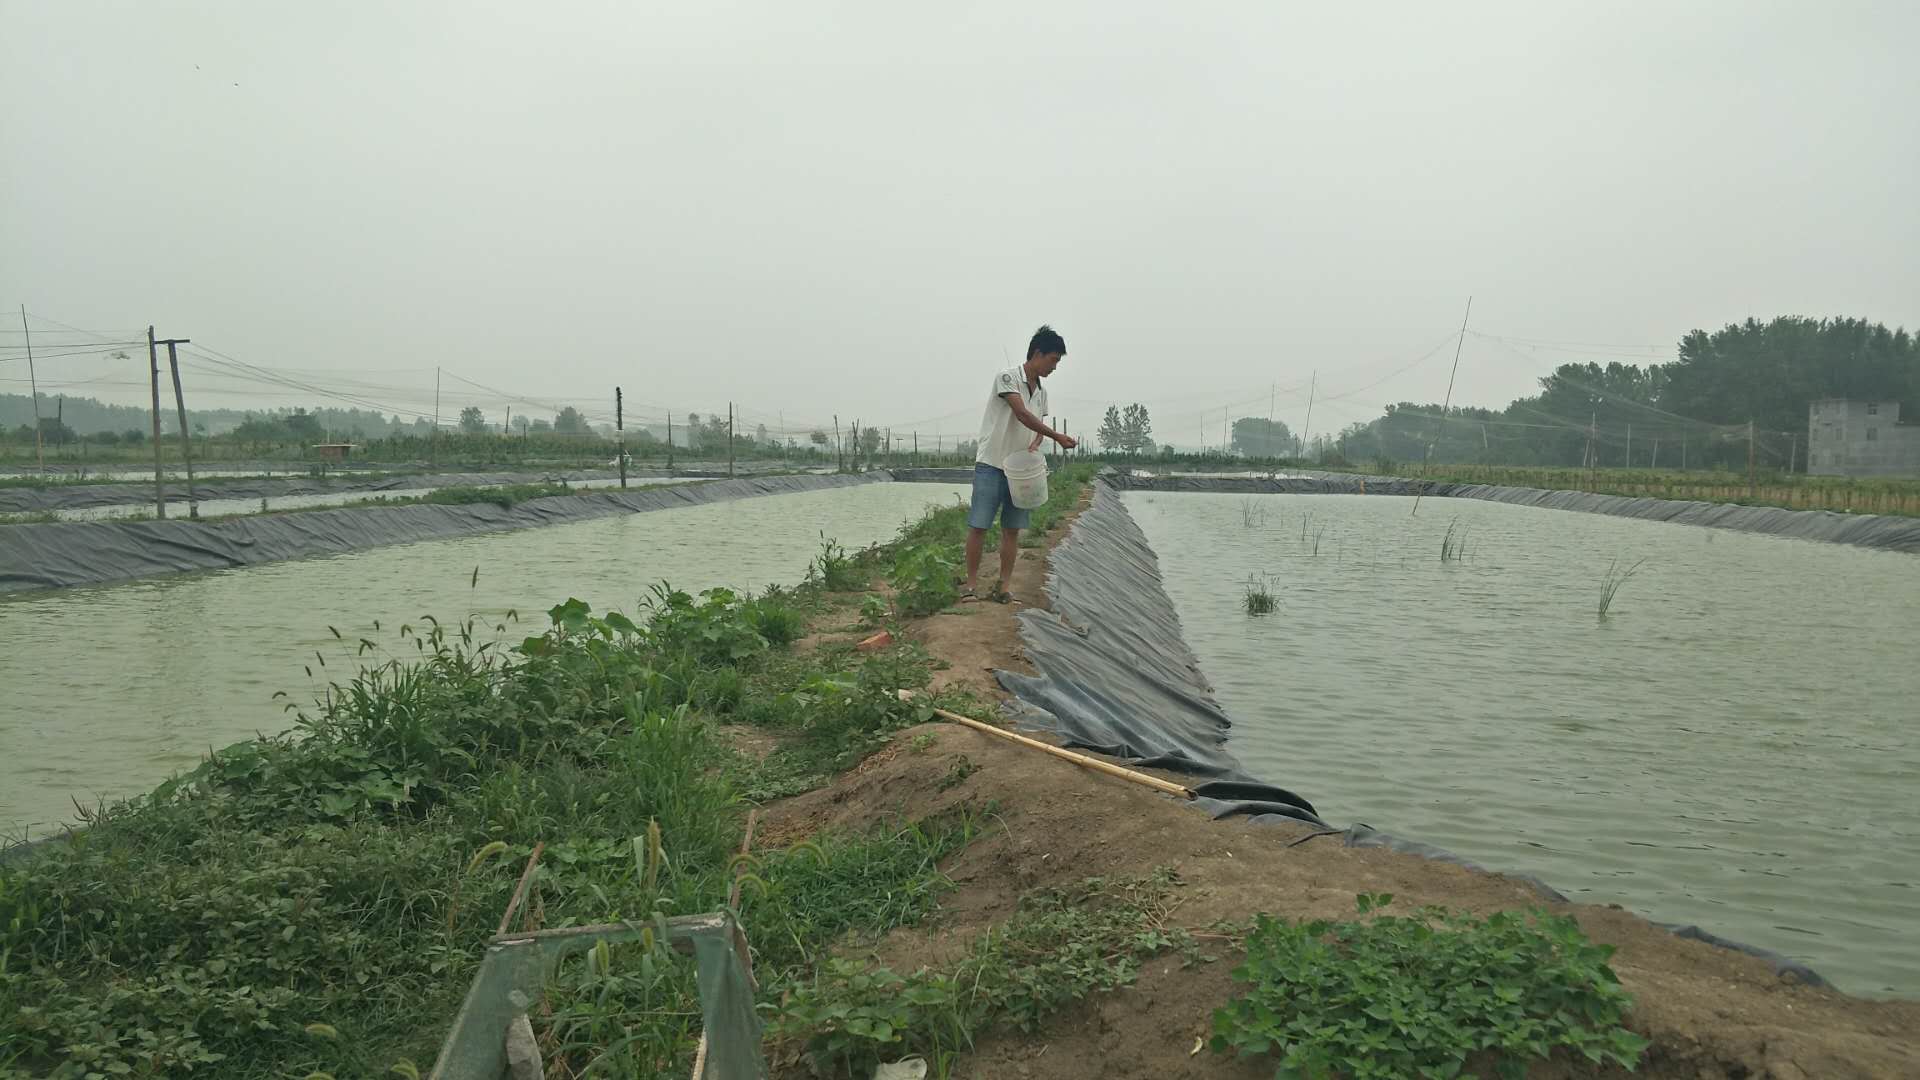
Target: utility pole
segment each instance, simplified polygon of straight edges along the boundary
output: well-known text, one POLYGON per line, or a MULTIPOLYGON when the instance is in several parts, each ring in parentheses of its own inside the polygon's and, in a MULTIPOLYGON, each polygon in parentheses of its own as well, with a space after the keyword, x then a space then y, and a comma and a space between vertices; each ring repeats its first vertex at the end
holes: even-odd
POLYGON ((1787 473, 1791 475, 1795 470, 1795 464, 1797 457, 1797 431, 1790 433, 1790 450, 1787 462, 1787 473))
POLYGON ((834 417, 836 463, 836 470, 841 472, 845 469, 837 413, 834 417))
POLYGON ((919 455, 917 437, 917 430, 913 434, 913 460, 916 467, 919 465, 919 455))
POLYGON ((616 385, 616 420, 618 465, 620 485, 624 491, 627 487, 627 464, 624 446, 623 397, 621 388, 616 385))
POLYGON ((735 423, 733 402, 729 402, 728 435, 728 475, 730 479, 734 477, 734 429, 735 423))
POLYGON ((190 439, 177 359, 176 345, 189 343, 190 339, 166 339, 157 343, 167 345, 183 449, 183 462, 185 467, 190 519, 198 519, 197 501, 195 496, 190 451, 190 439))
POLYGON ((436 366, 435 410, 433 426, 429 438, 429 449, 430 465, 437 462, 436 451, 437 439, 440 423, 441 377, 441 368, 436 366))
POLYGON ((667 413, 668 450, 667 465, 670 476, 674 465, 674 436, 672 416, 670 409, 667 413))
POLYGON ((1756 489, 1755 440, 1754 422, 1751 418, 1748 425, 1748 450, 1748 495, 1750 499, 1754 497, 1756 489))
MULTIPOLYGON (((1312 374, 1310 382, 1310 396, 1304 431, 1302 437, 1302 456, 1309 452, 1310 445, 1311 417, 1317 393, 1317 368, 1312 374)), ((1416 495, 1416 504, 1419 499, 1416 495)))
POLYGON ((27 358, 29 362, 30 386, 33 407, 37 465, 44 480, 45 468, 42 428, 38 404, 37 379, 31 345, 30 329, 23 304, 20 309, 27 358))
POLYGON ((1655 438, 1649 468, 1657 471, 1658 465, 1658 453, 1660 442, 1659 438, 1655 438))
POLYGON ((1632 424, 1629 422, 1626 426, 1626 468, 1632 469, 1631 453, 1632 424))
POLYGON ((165 508, 161 451, 161 429, 159 411, 159 380, 157 347, 153 328, 150 324, 148 331, 152 397, 152 437, 155 461, 156 519, 166 518, 165 508))

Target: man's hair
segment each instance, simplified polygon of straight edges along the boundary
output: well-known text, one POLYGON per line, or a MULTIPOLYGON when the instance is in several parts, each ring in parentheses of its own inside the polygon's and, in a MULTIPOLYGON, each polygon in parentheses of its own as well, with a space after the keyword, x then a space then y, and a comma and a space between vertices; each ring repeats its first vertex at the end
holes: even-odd
POLYGON ((1030 342, 1028 353, 1029 358, 1036 354, 1066 354, 1066 348, 1063 337, 1049 325, 1043 325, 1035 333, 1030 342))

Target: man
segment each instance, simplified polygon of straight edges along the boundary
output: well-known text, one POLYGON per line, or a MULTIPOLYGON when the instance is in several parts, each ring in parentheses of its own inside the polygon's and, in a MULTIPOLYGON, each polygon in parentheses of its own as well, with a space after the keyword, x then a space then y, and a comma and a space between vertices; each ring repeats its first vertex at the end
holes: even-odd
POLYGON ((1030 511, 1014 507, 1004 464, 1010 455, 1022 449, 1033 450, 1050 437, 1064 449, 1075 448, 1076 440, 1047 426, 1042 417, 1047 413, 1046 394, 1041 381, 1057 369, 1066 351, 1062 336, 1044 324, 1032 337, 1024 364, 996 373, 979 432, 966 550, 966 579, 963 600, 978 600, 977 583, 986 534, 998 517, 1000 522, 999 581, 988 598, 1003 604, 1011 600, 1008 588, 1015 565, 1019 532, 1029 524, 1030 511))

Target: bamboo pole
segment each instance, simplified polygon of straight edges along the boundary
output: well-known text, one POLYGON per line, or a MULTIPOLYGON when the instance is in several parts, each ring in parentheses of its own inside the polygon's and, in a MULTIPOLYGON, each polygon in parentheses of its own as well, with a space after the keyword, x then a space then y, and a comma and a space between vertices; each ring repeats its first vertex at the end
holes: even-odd
MULTIPOLYGON (((1186 787, 1033 739, 944 709, 934 708, 933 712, 941 718, 1065 760, 1077 765, 1157 790, 1163 793, 1190 800, 1196 797, 1194 792, 1186 787)), ((912 691, 900 690, 899 695, 902 700, 912 700, 912 691)))
POLYGON ((544 847, 544 841, 539 841, 531 853, 497 930, 496 938, 508 934, 512 918, 525 899, 533 876, 544 847))

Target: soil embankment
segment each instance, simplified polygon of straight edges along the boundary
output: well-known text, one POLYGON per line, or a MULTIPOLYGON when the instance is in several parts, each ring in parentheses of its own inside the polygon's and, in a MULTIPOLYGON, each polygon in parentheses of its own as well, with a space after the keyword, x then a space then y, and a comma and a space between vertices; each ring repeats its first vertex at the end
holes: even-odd
MULTIPOLYGON (((1396 910, 1436 905, 1478 913, 1542 906, 1538 892, 1523 880, 1379 848, 1351 848, 1307 825, 1217 820, 1164 796, 966 728, 934 724, 903 732, 882 752, 826 787, 768 807, 760 845, 788 844, 824 828, 859 828, 905 818, 924 818, 961 805, 992 807, 993 832, 956 855, 945 869, 956 885, 927 924, 894 932, 875 947, 875 962, 901 972, 945 961, 1013 913, 1023 892, 1098 876, 1126 878, 1170 868, 1182 883, 1167 924, 1199 929, 1264 913, 1285 919, 1351 917, 1356 893, 1393 893, 1396 910)), ((1636 1002, 1628 1023, 1651 1041, 1638 1076, 1755 1078, 1908 1077, 1920 1075, 1920 1003, 1864 1000, 1804 984, 1757 958, 1680 937, 1616 907, 1554 903, 1551 909, 1575 917, 1591 939, 1617 948, 1611 964, 1636 1002)), ((1235 992, 1228 973, 1239 958, 1223 947, 1219 961, 1188 966, 1165 956, 1144 966, 1132 988, 1091 998, 1031 1035, 997 1034, 956 1062, 955 1077, 1264 1077, 1273 1074, 1270 1061, 1232 1062, 1199 1047, 1211 1031, 1211 1013, 1235 992)), ((939 681, 1005 699, 992 671, 1026 669, 1014 606, 984 603, 915 622, 910 633, 947 666, 939 681)), ((1049 557, 1063 530, 1043 549, 1023 549, 1011 589, 1019 603, 1044 608, 1049 557)), ((1528 1071, 1543 1078, 1624 1075, 1621 1071, 1556 1059, 1528 1071)))

